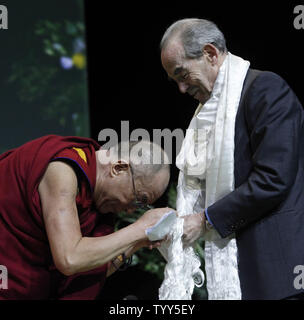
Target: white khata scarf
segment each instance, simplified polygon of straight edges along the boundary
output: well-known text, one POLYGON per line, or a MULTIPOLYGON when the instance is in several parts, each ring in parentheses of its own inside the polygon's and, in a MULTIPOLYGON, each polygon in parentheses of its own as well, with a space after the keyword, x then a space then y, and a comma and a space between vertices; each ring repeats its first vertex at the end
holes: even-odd
MULTIPOLYGON (((210 99, 202 107, 200 103, 187 130, 181 150, 176 159, 176 164, 180 171, 177 192, 177 211, 180 216, 200 212, 234 190, 234 140, 235 120, 245 77, 251 63, 229 53, 220 68, 210 99)), ((196 279, 201 278, 200 286, 204 282, 203 275, 200 269, 200 262, 192 247, 183 249, 181 237, 183 233, 183 218, 178 218, 174 227, 171 232, 167 241, 161 246, 160 251, 168 261, 165 270, 165 278, 159 291, 159 299, 164 300, 190 300, 192 295, 196 279)), ((241 299, 241 293, 237 262, 237 247, 234 235, 223 239, 213 228, 205 236, 205 268, 207 280, 208 300, 236 300, 241 299)))

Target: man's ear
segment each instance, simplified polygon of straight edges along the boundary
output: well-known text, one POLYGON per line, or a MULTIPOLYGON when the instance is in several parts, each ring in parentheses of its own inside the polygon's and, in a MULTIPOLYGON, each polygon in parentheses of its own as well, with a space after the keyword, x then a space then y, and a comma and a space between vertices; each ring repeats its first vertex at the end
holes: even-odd
POLYGON ((217 65, 218 59, 219 51, 214 45, 210 44, 206 44, 203 49, 203 54, 210 63, 214 66, 216 63, 217 65))
POLYGON ((120 174, 129 170, 129 163, 127 161, 123 160, 117 160, 116 162, 111 165, 111 176, 115 176, 120 174))

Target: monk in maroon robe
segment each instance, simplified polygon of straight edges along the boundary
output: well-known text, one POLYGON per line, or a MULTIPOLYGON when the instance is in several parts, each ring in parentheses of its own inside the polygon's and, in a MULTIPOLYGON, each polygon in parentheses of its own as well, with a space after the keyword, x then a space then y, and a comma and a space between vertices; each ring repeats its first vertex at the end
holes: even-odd
MULTIPOLYGON (((128 233, 118 232, 113 233, 113 222, 112 215, 101 214, 103 201, 102 195, 98 195, 98 207, 94 200, 94 192, 98 191, 103 195, 103 184, 106 185, 106 178, 95 178, 103 175, 96 172, 106 171, 107 167, 100 165, 96 155, 101 146, 91 139, 76 137, 65 137, 50 135, 29 142, 18 148, 8 151, 0 156, 0 264, 5 266, 8 271, 8 289, 0 289, 0 299, 92 299, 96 298, 105 281, 111 256, 110 254, 103 258, 102 244, 108 245, 106 241, 112 241, 115 254, 124 253, 123 241, 135 243, 128 239, 128 233), (77 210, 78 218, 68 216, 66 226, 61 227, 60 223, 65 224, 64 216, 60 217, 61 211, 56 209, 52 215, 47 216, 50 207, 48 198, 49 191, 43 191, 43 197, 39 188, 50 165, 58 161, 62 164, 67 165, 72 169, 77 181, 77 190, 74 200, 77 210), (81 252, 85 252, 88 246, 88 263, 87 267, 84 253, 77 261, 81 261, 79 268, 71 272, 61 268, 60 257, 64 255, 68 248, 77 246, 65 247, 65 241, 60 242, 64 237, 64 229, 73 232, 74 224, 79 230, 79 246, 82 239, 81 252)), ((153 224, 165 211, 155 214, 146 214, 145 222, 135 226, 143 228, 153 224)), ((58 174, 59 179, 64 186, 65 175, 58 174)), ((147 240, 142 237, 140 243, 147 245, 147 240)), ((118 209, 130 209, 129 204, 118 209)), ((53 190, 47 187, 41 187, 42 190, 53 190)), ((55 208, 58 202, 54 200, 53 203, 55 208)), ((52 186, 48 181, 44 184, 52 186)), ((137 249, 143 245, 137 245, 137 249)))

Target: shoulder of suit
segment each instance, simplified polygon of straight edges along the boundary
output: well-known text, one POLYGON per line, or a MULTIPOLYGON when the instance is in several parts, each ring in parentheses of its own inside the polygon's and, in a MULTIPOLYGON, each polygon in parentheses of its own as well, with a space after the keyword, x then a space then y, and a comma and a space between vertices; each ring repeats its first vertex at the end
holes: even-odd
POLYGON ((246 99, 248 103, 251 99, 256 100, 263 97, 264 96, 270 94, 271 96, 276 92, 278 92, 284 88, 285 89, 289 87, 285 80, 279 75, 273 72, 269 71, 260 71, 260 72, 252 82, 249 87, 246 99))
POLYGON ((270 71, 259 71, 260 73, 258 74, 253 82, 255 85, 259 84, 259 85, 264 83, 271 84, 271 83, 276 84, 280 82, 284 82, 285 84, 285 81, 281 76, 274 72, 270 71))
POLYGON ((248 92, 246 98, 246 113, 246 118, 256 120, 261 111, 268 106, 271 101, 276 99, 284 91, 288 88, 288 86, 284 79, 279 75, 273 72, 267 71, 262 71, 253 81, 248 89, 248 92))

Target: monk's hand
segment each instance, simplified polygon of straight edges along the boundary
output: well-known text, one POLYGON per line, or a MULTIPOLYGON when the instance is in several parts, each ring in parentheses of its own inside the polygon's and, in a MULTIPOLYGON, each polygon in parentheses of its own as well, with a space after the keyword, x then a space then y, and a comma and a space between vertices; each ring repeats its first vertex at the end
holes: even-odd
POLYGON ((157 208, 149 210, 146 212, 135 222, 140 229, 141 227, 142 233, 143 231, 144 237, 143 235, 144 240, 147 240, 147 237, 145 233, 145 230, 155 225, 162 217, 164 215, 169 212, 174 211, 175 213, 175 210, 171 208, 167 207, 163 208, 157 208))
POLYGON ((206 221, 205 214, 203 213, 199 213, 195 214, 192 214, 184 216, 181 217, 184 218, 183 235, 182 237, 184 246, 186 247, 191 245, 206 232, 206 227, 205 223, 206 221))
POLYGON ((155 248, 157 248, 161 246, 162 240, 154 241, 147 241, 149 240, 146 241, 144 246, 149 248, 151 250, 155 248))
POLYGON ((144 239, 144 240, 137 242, 134 246, 132 252, 132 254, 138 250, 144 247, 149 248, 151 250, 155 248, 157 248, 161 246, 163 240, 151 241, 147 239, 144 239))

